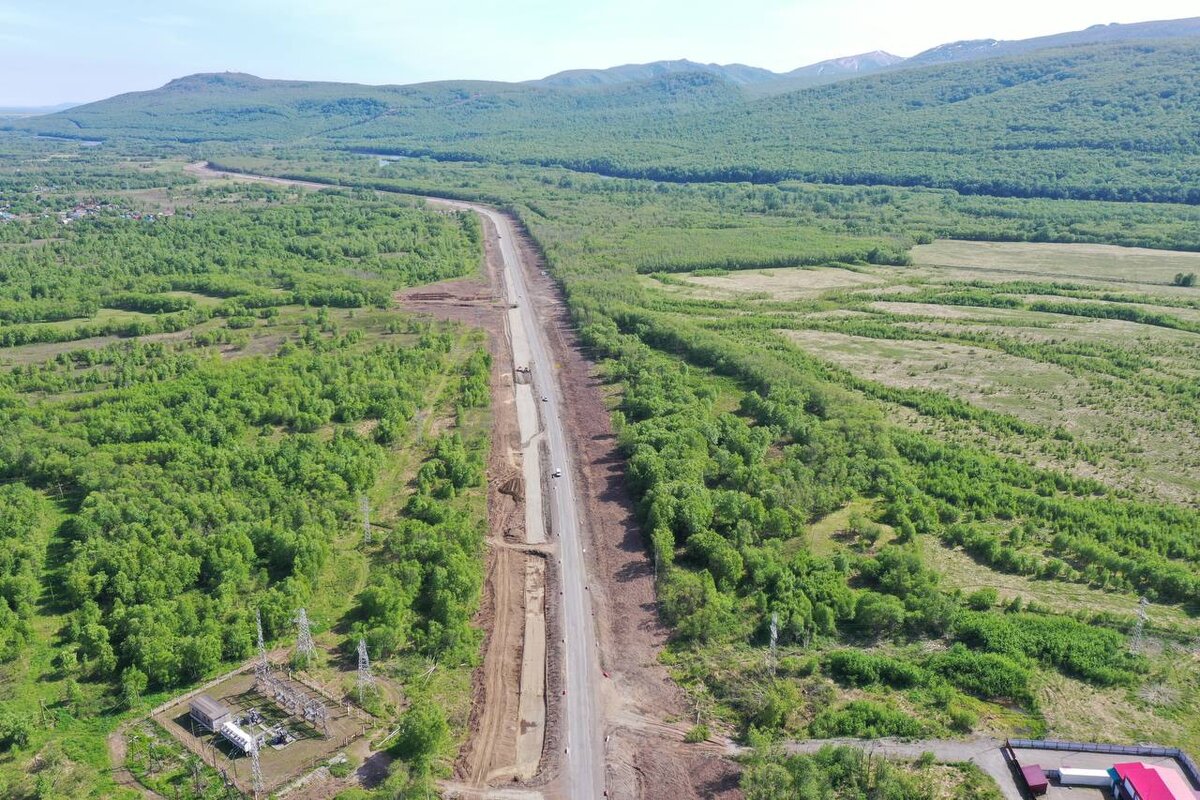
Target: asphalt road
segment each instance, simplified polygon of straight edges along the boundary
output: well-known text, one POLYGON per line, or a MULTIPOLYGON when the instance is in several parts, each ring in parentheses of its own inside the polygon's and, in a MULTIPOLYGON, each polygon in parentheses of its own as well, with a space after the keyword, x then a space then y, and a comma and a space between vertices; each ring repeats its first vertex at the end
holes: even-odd
POLYGON ((574 800, 600 798, 604 791, 605 762, 598 689, 600 673, 591 600, 587 587, 584 547, 580 537, 579 508, 574 467, 560 413, 562 401, 551 351, 542 320, 527 291, 526 270, 534 267, 522 263, 511 224, 505 216, 489 208, 465 203, 446 203, 469 208, 487 217, 497 228, 510 304, 516 302, 527 335, 535 396, 547 398, 541 404, 543 428, 550 455, 549 471, 561 470, 561 477, 549 478, 549 529, 560 548, 566 697, 564 697, 566 795, 574 800))
MULTIPOLYGON (((565 668, 565 795, 573 800, 600 798, 604 795, 605 758, 599 688, 601 678, 591 600, 587 587, 584 547, 580 537, 579 508, 574 468, 560 413, 562 402, 554 363, 542 320, 527 291, 526 270, 535 268, 522 262, 511 223, 506 216, 486 206, 438 198, 427 198, 430 204, 469 209, 490 219, 498 233, 509 303, 517 303, 528 342, 535 396, 548 398, 542 405, 542 421, 550 455, 550 471, 561 469, 561 477, 550 478, 549 529, 559 545, 565 668)), ((325 184, 242 174, 225 173, 244 179, 309 186, 316 189, 329 188, 325 184)))

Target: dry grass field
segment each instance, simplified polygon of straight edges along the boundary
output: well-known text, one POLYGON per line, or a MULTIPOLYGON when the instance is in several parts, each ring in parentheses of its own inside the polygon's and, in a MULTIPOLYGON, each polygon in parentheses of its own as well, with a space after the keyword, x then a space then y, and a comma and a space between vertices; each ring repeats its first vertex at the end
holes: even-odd
POLYGON ((1169 284, 1177 272, 1200 272, 1200 253, 1156 250, 1092 244, 1019 243, 940 240, 931 244, 916 246, 912 252, 914 265, 949 271, 950 276, 958 278, 960 273, 982 273, 986 275, 1026 275, 1059 280, 1079 280, 1130 283, 1152 286, 1169 284))
MULTIPOLYGON (((794 268, 643 277, 643 284, 676 305, 668 307, 774 349, 794 349, 825 366, 831 379, 855 391, 875 394, 891 421, 951 443, 1102 482, 1147 502, 1200 507, 1200 289, 1170 286, 1176 273, 1200 270, 1200 255, 1110 247, 944 241, 916 248, 910 267, 794 268), (977 414, 939 413, 939 399, 965 402, 977 414)), ((1200 616, 1185 604, 1150 602, 1143 650, 1149 670, 1137 687, 1098 687, 1053 671, 1040 671, 1034 685, 1041 731, 1052 736, 1095 739, 1098 721, 1106 739, 1200 745, 1196 686, 1200 680, 1200 616)), ((1137 617, 1139 594, 1078 575, 1067 580, 1003 569, 933 535, 919 536, 923 561, 940 576, 941 586, 964 594, 995 589, 1000 607, 1015 603, 1056 614, 1100 614, 1131 621, 1137 617)), ((855 521, 881 522, 876 500, 858 499, 809 524, 804 541, 789 541, 783 551, 870 556, 897 536, 891 526, 880 525, 875 542, 855 533, 855 521)), ((1037 532, 1015 546, 1021 554, 1035 560, 1056 557, 1048 537, 1037 532)), ((985 728, 1001 733, 1029 723, 1026 717, 994 718, 998 705, 976 709, 985 728)), ((1023 521, 975 521, 1003 540, 1023 521)))
MULTIPOLYGON (((674 274, 663 284, 644 278, 669 294, 698 301, 717 300, 791 317, 776 332, 803 351, 855 376, 890 387, 941 393, 1030 423, 1067 432, 1092 445, 1090 457, 1066 467, 1157 498, 1193 504, 1200 499, 1200 414, 1171 400, 1179 386, 1200 379, 1200 335, 1187 327, 1200 325, 1200 290, 1169 285, 1175 274, 1200 269, 1200 254, 1107 246, 943 241, 915 248, 913 267, 795 268, 738 271, 715 275, 674 274), (1168 326, 1130 319, 1105 318, 1094 309, 1099 304, 1153 317, 1169 317, 1168 326), (1068 305, 1080 308, 1076 313, 1061 313, 1068 305)), ((959 426, 953 436, 990 447, 998 445, 991 436, 959 426)), ((1043 456, 1041 463, 1064 464, 1043 456)))

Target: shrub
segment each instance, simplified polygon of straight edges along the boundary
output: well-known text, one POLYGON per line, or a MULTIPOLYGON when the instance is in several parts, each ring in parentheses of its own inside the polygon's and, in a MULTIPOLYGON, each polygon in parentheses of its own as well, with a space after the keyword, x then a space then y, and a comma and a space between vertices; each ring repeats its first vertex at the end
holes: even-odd
POLYGON ((868 591, 860 595, 855 608, 854 624, 863 635, 886 636, 898 630, 904 619, 905 608, 902 602, 894 596, 868 591))
POLYGON ((1020 702, 1028 702, 1031 698, 1029 687, 1030 671, 1009 657, 993 653, 978 653, 970 651, 960 643, 955 645, 947 651, 933 655, 926 662, 926 667, 944 677, 960 689, 984 699, 1008 699, 1020 702))
POLYGON ((930 676, 918 666, 895 658, 874 655, 854 650, 841 650, 831 653, 826 660, 826 668, 830 676, 842 683, 857 686, 863 686, 881 683, 897 688, 909 688, 926 684, 930 676))
POLYGON ((1138 673, 1146 669, 1144 659, 1129 654, 1125 637, 1116 631, 1083 623, 1068 617, 1050 616, 1015 611, 1003 615, 975 612, 964 612, 956 624, 955 636, 969 647, 1017 659, 1028 657, 1057 668, 1062 672, 1097 685, 1118 685, 1132 683, 1138 673))
POLYGON ((967 709, 960 706, 952 709, 950 712, 950 727, 954 730, 961 733, 969 733, 974 727, 978 720, 977 715, 967 709))
POLYGON ((779 674, 790 677, 806 677, 811 675, 816 671, 817 665, 817 661, 814 657, 803 658, 792 656, 785 656, 779 660, 778 669, 779 674))
POLYGON ((851 702, 839 709, 822 711, 809 725, 809 734, 814 738, 855 737, 859 738, 906 737, 917 737, 925 734, 925 727, 917 720, 906 713, 875 702, 862 700, 851 702))
POLYGON ((998 592, 993 588, 987 587, 978 590, 970 594, 966 599, 967 606, 977 611, 984 611, 995 606, 998 600, 998 592))
POLYGON ((29 719, 4 709, 0 714, 0 753, 16 747, 20 748, 28 745, 30 730, 29 719))

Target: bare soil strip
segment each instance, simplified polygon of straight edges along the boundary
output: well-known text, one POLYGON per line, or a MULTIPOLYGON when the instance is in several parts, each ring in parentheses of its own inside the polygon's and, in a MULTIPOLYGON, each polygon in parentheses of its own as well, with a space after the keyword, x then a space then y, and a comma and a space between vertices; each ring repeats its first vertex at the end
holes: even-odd
POLYGON ((581 515, 604 680, 602 695, 606 720, 607 789, 609 798, 717 798, 722 800, 742 797, 737 787, 738 769, 726 756, 725 746, 689 745, 682 742, 688 726, 665 721, 687 717, 685 698, 657 658, 669 635, 657 613, 653 564, 649 558, 625 483, 624 466, 595 364, 585 356, 558 287, 544 272, 543 261, 530 240, 521 239, 522 262, 532 268, 525 274, 530 293, 549 329, 549 339, 564 400, 566 432, 575 445, 580 494, 587 505, 581 515))
POLYGON ((525 560, 525 603, 524 648, 521 679, 519 726, 517 741, 516 774, 523 780, 529 780, 537 773, 543 749, 546 714, 546 625, 545 604, 546 598, 545 559, 535 556, 527 556, 525 560))

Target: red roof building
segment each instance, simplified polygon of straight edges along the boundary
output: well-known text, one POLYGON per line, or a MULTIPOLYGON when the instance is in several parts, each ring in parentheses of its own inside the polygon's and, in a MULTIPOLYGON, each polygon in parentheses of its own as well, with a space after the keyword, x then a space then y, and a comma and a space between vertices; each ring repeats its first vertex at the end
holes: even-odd
POLYGON ((1197 796, 1180 773, 1172 769, 1136 762, 1115 764, 1110 772, 1114 774, 1114 795, 1121 800, 1196 800, 1197 796))

